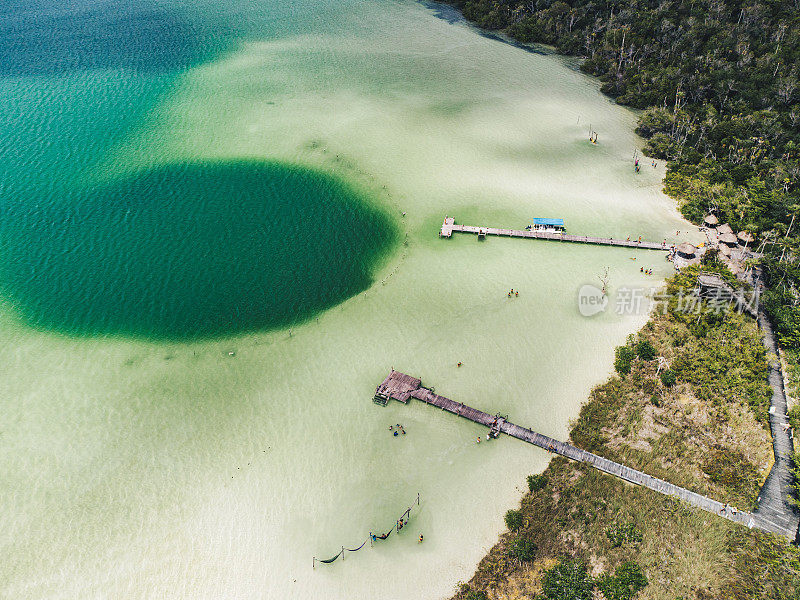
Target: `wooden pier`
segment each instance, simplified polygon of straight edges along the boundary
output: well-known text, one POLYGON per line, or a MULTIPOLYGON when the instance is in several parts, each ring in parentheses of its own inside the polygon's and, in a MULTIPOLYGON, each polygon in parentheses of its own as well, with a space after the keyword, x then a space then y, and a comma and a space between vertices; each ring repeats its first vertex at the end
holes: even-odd
POLYGON ((770 512, 760 510, 756 513, 741 511, 717 501, 602 457, 512 423, 501 417, 492 415, 436 394, 421 385, 421 380, 393 370, 377 388, 375 398, 385 405, 390 398, 406 403, 412 398, 489 428, 493 438, 501 432, 549 451, 592 466, 603 472, 616 476, 630 483, 643 486, 660 493, 677 498, 715 515, 751 528, 756 528, 795 540, 797 533, 797 527, 788 526, 770 512))
POLYGON ((518 230, 501 228, 481 227, 466 225, 456 224, 454 218, 446 216, 440 231, 440 237, 447 238, 452 237, 453 232, 477 234, 479 239, 483 239, 488 235, 500 236, 516 238, 541 239, 554 241, 635 248, 668 251, 673 250, 673 245, 665 242, 653 242, 633 240, 572 235, 561 232, 537 230, 518 230))

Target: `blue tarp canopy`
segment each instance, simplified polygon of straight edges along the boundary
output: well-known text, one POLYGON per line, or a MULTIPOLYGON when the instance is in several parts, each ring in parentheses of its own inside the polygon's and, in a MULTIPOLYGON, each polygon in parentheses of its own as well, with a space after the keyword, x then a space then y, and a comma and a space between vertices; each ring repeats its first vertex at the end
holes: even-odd
POLYGON ((534 218, 533 223, 534 225, 555 227, 564 228, 564 223, 563 219, 557 218, 534 218))

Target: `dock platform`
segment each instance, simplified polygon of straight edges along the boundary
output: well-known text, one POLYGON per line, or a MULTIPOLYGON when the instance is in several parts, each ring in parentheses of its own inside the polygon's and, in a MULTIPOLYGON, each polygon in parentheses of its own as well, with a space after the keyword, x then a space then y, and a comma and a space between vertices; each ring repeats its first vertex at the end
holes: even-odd
POLYGON ((539 447, 549 452, 590 465, 603 472, 613 475, 630 483, 643 486, 662 494, 672 496, 715 515, 743 525, 783 536, 794 542, 797 535, 797 528, 787 527, 769 512, 760 510, 756 513, 741 511, 720 502, 581 449, 574 446, 509 422, 506 418, 489 414, 439 395, 424 387, 420 379, 392 370, 389 376, 377 387, 375 398, 385 399, 384 405, 390 399, 396 399, 404 403, 413 398, 488 428, 493 438, 502 433, 539 447))
POLYGON ((480 240, 487 236, 497 236, 517 238, 538 239, 565 242, 624 247, 666 251, 671 251, 674 246, 665 242, 653 242, 633 240, 572 235, 561 232, 534 230, 520 230, 456 224, 454 217, 445 217, 439 235, 443 238, 451 238, 454 232, 477 234, 480 240))

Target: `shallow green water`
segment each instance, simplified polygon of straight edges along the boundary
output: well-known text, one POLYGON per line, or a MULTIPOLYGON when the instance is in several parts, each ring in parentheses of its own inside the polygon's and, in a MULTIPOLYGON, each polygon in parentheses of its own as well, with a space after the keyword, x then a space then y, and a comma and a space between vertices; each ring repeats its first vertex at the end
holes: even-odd
POLYGON ((590 388, 611 370, 613 348, 644 321, 646 315, 582 317, 577 309, 577 290, 608 270, 610 288, 657 285, 672 266, 658 253, 463 236, 441 241, 436 234, 445 215, 473 224, 521 228, 535 216, 563 217, 571 233, 672 240, 690 228, 660 191, 663 167, 633 172, 635 116, 601 96, 598 85, 558 57, 530 53, 475 33, 450 11, 403 0, 345 0, 316 2, 132 0, 116 3, 19 1, 0 3, 1 42, 14 49, 0 58, 0 382, 0 596, 12 598, 257 599, 446 598, 468 576, 503 528, 502 514, 520 498, 525 476, 546 466, 548 454, 507 439, 475 445, 480 428, 415 403, 378 408, 370 401, 375 387, 392 367, 420 376, 440 393, 561 438, 590 388), (424 504, 404 534, 312 571, 311 557, 329 556, 393 522, 420 491, 424 504), (329 237, 310 237, 308 214, 329 224, 329 237), (392 438, 386 426, 401 422, 409 435, 392 438), (588 125, 600 133, 597 147, 587 142, 588 125), (297 230, 274 233, 281 221, 297 230))
POLYGON ((28 323, 36 327, 83 334, 119 333, 173 338, 191 338, 295 325, 369 287, 376 263, 397 240, 396 228, 388 216, 370 205, 367 197, 336 178, 310 169, 276 163, 238 162, 169 165, 112 182, 47 197, 21 195, 7 210, 0 229, 0 251, 5 258, 0 265, 0 285, 28 323))

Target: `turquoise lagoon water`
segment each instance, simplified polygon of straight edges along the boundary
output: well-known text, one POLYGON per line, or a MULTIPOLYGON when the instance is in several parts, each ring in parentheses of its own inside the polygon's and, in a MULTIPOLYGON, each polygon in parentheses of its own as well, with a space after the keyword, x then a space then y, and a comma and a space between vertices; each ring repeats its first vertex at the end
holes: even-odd
POLYGON ((591 386, 609 373, 614 346, 643 322, 646 315, 580 317, 576 291, 608 270, 611 288, 657 285, 670 268, 661 254, 497 239, 479 243, 468 236, 439 241, 437 231, 446 213, 466 223, 522 227, 534 216, 564 217, 571 232, 670 240, 689 227, 659 191, 663 168, 632 172, 635 115, 610 103, 571 62, 482 37, 448 9, 401 0, 278 3, 271 0, 73 2, 0 2, 0 499, 0 596, 12 598, 444 598, 469 574, 503 528, 502 514, 520 498, 525 475, 543 469, 548 455, 508 439, 476 446, 481 429, 418 405, 375 407, 371 392, 392 367, 420 376, 441 393, 562 438, 591 386), (327 557, 392 524, 419 492, 423 503, 404 534, 313 571, 312 556, 327 557), (409 435, 393 438, 387 425, 401 422, 409 435), (600 133, 597 147, 587 143, 589 127, 600 133))

